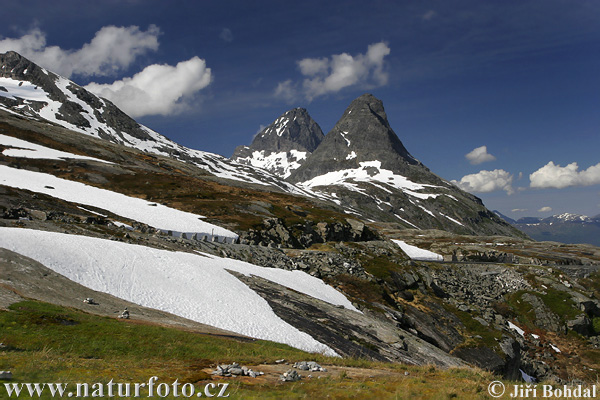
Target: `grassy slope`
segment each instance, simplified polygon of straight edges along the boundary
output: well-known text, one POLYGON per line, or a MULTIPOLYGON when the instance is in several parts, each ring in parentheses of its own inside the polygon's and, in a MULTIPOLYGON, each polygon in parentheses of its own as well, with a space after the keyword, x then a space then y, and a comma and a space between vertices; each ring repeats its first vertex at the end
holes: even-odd
MULTIPOLYGON (((356 398, 360 399, 415 398, 487 398, 487 384, 495 379, 491 374, 475 369, 438 370, 432 367, 417 367, 367 362, 363 360, 330 358, 302 352, 284 345, 263 341, 245 342, 170 328, 139 324, 132 320, 126 321, 94 316, 82 312, 34 301, 24 301, 11 306, 9 311, 0 312, 0 340, 9 347, 0 350, 0 369, 11 370, 15 377, 14 382, 64 382, 72 384, 80 382, 107 382, 112 378, 116 382, 146 382, 152 376, 159 376, 159 382, 195 383, 197 388, 208 382, 216 382, 205 372, 219 363, 238 362, 243 365, 274 364, 275 359, 284 358, 291 361, 315 360, 335 371, 320 379, 305 379, 296 383, 282 383, 277 381, 277 374, 269 373, 261 378, 220 378, 230 383, 230 398, 356 398), (335 365, 342 366, 341 372, 335 365)), ((7 394, 0 387, 0 399, 7 394)))

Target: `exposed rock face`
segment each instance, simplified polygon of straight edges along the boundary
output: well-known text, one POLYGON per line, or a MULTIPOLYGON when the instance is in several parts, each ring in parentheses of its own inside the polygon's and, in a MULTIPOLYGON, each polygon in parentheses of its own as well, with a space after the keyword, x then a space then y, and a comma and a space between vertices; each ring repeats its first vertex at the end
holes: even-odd
POLYGON ((379 221, 396 222, 408 228, 428 229, 432 228, 467 234, 500 234, 522 236, 519 231, 485 208, 479 198, 465 192, 434 174, 409 153, 389 124, 382 102, 370 94, 365 94, 354 100, 334 127, 308 159, 289 176, 288 180, 301 186, 321 193, 340 205, 361 216, 379 221))
POLYGON ((306 109, 302 108, 295 108, 283 114, 267 127, 257 134, 250 146, 237 146, 231 159, 237 162, 265 169, 281 177, 286 178, 305 161, 306 157, 312 153, 322 141, 324 136, 322 131, 318 124, 311 118, 306 109))
MULTIPOLYGON (((423 168, 422 164, 411 156, 390 126, 381 101, 369 94, 365 94, 354 100, 334 127, 327 135, 319 147, 304 166, 295 171, 290 180, 296 182, 302 182, 329 172, 360 167, 360 162, 368 162, 376 160, 381 162, 380 168, 394 171, 408 177, 413 169, 409 166, 417 165, 423 168)), ((433 180, 437 184, 441 183, 439 178, 433 180)), ((430 179, 438 177, 432 175, 426 177, 430 179)), ((413 174, 421 171, 414 169, 413 174)))

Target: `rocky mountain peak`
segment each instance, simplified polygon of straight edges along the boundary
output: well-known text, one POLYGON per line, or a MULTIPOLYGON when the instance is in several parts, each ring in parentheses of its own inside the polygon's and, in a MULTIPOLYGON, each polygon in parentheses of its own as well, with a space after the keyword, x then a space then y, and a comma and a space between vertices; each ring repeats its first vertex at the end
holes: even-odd
POLYGON ((275 174, 284 178, 290 175, 292 171, 300 166, 306 158, 310 154, 319 146, 324 136, 320 127, 310 116, 306 109, 298 107, 284 113, 272 123, 257 134, 250 146, 237 146, 231 159, 237 162, 266 169, 275 174))
POLYGON ((411 166, 423 166, 407 150, 389 124, 382 101, 370 94, 364 94, 353 101, 333 128, 327 135, 319 147, 312 155, 303 166, 299 168, 291 175, 290 180, 294 182, 302 182, 323 174, 329 172, 360 167, 361 163, 377 161, 381 168, 407 175, 411 166))

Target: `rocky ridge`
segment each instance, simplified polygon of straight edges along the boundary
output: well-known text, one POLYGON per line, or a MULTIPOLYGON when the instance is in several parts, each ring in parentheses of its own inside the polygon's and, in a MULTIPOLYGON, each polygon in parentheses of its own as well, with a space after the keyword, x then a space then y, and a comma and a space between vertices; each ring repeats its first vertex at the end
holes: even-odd
POLYGON ((122 145, 138 149, 149 153, 166 156, 192 164, 218 177, 242 182, 270 187, 288 192, 307 195, 307 193, 263 170, 230 161, 228 158, 215 154, 185 147, 150 129, 136 122, 108 100, 97 96, 73 82, 41 67, 15 52, 10 51, 0 55, 0 109, 31 119, 59 125, 71 130, 122 145))

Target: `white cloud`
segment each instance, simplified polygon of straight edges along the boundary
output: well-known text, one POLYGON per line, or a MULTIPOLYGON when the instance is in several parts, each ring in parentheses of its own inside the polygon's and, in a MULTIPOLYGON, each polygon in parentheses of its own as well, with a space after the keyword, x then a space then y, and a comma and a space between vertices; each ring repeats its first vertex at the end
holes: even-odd
POLYGON ((219 36, 223 41, 228 42, 228 43, 233 41, 233 35, 232 31, 228 28, 224 28, 221 32, 219 36))
POLYGON ((156 25, 150 25, 147 31, 142 31, 136 26, 123 27, 105 26, 98 31, 90 42, 83 45, 81 49, 73 50, 66 50, 56 46, 46 46, 46 34, 38 29, 33 29, 27 34, 17 39, 7 38, 0 40, 0 52, 15 51, 38 64, 63 76, 69 77, 74 74, 85 76, 109 76, 125 69, 131 65, 137 57, 149 51, 156 51, 159 45, 158 40, 161 31, 156 25))
POLYGON ((186 108, 186 100, 190 100, 195 93, 209 85, 211 81, 211 69, 206 67, 205 61, 197 57, 193 57, 189 60, 180 62, 175 66, 153 64, 131 77, 116 81, 111 84, 104 84, 90 83, 86 89, 113 102, 125 112, 134 118, 146 115, 170 115, 178 113, 186 108))
POLYGON ((298 92, 292 81, 293 80, 287 80, 283 82, 280 82, 275 90, 275 96, 281 98, 285 100, 289 103, 291 103, 297 100, 299 96, 298 92))
MULTIPOLYGON (((347 87, 356 86, 372 87, 385 85, 388 80, 388 75, 385 69, 384 57, 390 54, 390 49, 385 42, 380 42, 369 45, 366 53, 353 56, 347 53, 337 54, 327 58, 306 58, 297 62, 299 70, 304 77, 301 93, 306 99, 311 100, 319 96, 337 92, 347 87)), ((287 100, 298 97, 299 93, 297 86, 290 80, 279 83, 274 94, 287 100)))
POLYGON ((464 176, 460 181, 452 180, 452 182, 460 188, 468 192, 485 193, 501 190, 506 191, 509 195, 514 193, 514 190, 512 186, 513 176, 509 173, 501 169, 497 169, 492 171, 483 170, 477 173, 464 176))
POLYGON ((600 184, 600 163, 590 167, 586 170, 579 171, 578 163, 574 162, 564 167, 556 165, 551 160, 548 164, 529 175, 530 181, 530 187, 535 188, 556 188, 560 189, 572 186, 587 186, 600 184))
POLYGON ((496 160, 496 157, 488 153, 487 152, 487 146, 482 146, 477 148, 476 148, 467 154, 466 153, 465 157, 471 164, 476 165, 486 162, 496 160))
POLYGON ((548 212, 552 211, 552 208, 548 206, 545 206, 536 211, 541 212, 548 212))
POLYGON ((517 209, 512 209, 511 212, 523 212, 527 211, 527 209, 523 209, 515 208, 517 209))

